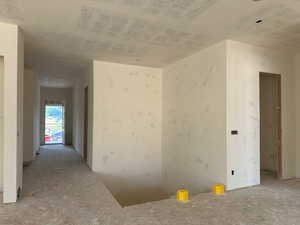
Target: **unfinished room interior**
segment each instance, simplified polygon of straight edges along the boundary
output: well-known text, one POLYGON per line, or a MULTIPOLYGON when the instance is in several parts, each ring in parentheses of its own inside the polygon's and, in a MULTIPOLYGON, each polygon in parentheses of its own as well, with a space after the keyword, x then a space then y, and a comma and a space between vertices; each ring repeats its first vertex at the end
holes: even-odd
POLYGON ((0 225, 238 225, 300 225, 300 0, 74 0, 70 1, 0 0, 0 225))

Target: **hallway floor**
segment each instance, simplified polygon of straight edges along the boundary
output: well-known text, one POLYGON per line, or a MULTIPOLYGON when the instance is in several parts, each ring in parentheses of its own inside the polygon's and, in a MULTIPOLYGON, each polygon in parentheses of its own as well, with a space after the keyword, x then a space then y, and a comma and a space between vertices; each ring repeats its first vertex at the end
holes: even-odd
POLYGON ((71 148, 59 146, 42 147, 41 153, 35 161, 24 170, 24 184, 23 191, 20 201, 16 204, 0 205, 0 225, 7 225, 208 225, 291 225, 300 225, 300 180, 296 179, 291 180, 267 182, 259 186, 228 192, 222 196, 218 196, 208 193, 200 194, 192 197, 191 201, 187 203, 179 203, 174 199, 170 199, 122 208, 119 205, 102 183, 99 175, 90 171, 75 152, 71 148))
POLYGON ((23 183, 23 190, 20 201, 16 204, 0 205, 0 224, 3 225, 30 225, 75 225, 79 224, 90 225, 97 224, 103 218, 110 218, 113 212, 116 215, 121 208, 102 183, 99 175, 90 171, 88 167, 81 160, 78 154, 71 147, 57 146, 54 145, 41 148, 39 157, 28 167, 24 168, 23 183))

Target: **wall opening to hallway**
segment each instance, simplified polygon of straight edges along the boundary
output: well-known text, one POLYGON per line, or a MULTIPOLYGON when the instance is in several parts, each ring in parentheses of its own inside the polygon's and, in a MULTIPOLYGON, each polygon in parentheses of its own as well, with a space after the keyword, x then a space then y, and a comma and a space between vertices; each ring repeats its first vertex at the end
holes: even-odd
POLYGON ((269 178, 279 178, 282 176, 281 155, 281 76, 276 74, 264 73, 260 73, 260 158, 261 180, 263 181, 269 178))
MULTIPOLYGON (((64 132, 56 131, 59 138, 63 132, 63 141, 59 144, 72 145, 73 143, 73 88, 57 88, 43 87, 43 85, 40 89, 40 141, 41 145, 49 144, 45 139, 47 128, 45 127, 46 123, 46 114, 45 110, 47 105, 54 106, 63 106, 63 113, 61 113, 61 118, 58 120, 63 119, 64 123, 60 125, 60 129, 64 132)), ((55 136, 54 139, 58 139, 55 136)))

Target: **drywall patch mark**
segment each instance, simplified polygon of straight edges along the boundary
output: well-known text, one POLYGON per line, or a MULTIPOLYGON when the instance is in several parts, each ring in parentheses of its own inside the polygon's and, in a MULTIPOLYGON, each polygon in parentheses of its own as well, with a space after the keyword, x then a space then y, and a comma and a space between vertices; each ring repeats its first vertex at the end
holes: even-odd
POLYGON ((150 0, 149 3, 145 9, 145 13, 146 12, 150 14, 157 15, 161 13, 163 11, 165 11, 168 6, 168 2, 163 0, 150 0))
POLYGON ((195 160, 197 163, 202 164, 203 164, 203 160, 202 162, 201 158, 197 157, 195 160))
POLYGON ((192 5, 196 2, 196 0, 192 0, 188 1, 184 0, 174 0, 176 1, 172 1, 172 8, 182 11, 185 11, 186 10, 192 5))
POLYGON ((250 116, 251 119, 257 122, 261 121, 257 118, 258 117, 253 116, 250 116))
POLYGON ((209 74, 205 74, 207 75, 205 76, 203 81, 202 84, 203 87, 206 87, 209 81, 211 74, 207 73, 209 74))
POLYGON ((78 21, 78 26, 80 30, 87 31, 92 33, 104 35, 109 35, 111 39, 111 37, 118 37, 124 30, 127 26, 128 21, 127 17, 122 16, 113 14, 110 13, 98 8, 87 6, 83 6, 81 9, 81 13, 79 18, 78 21))
POLYGON ((125 18, 119 17, 115 17, 112 22, 110 26, 108 28, 108 32, 111 36, 115 36, 116 37, 122 32, 123 32, 128 25, 129 20, 125 18))
POLYGON ((145 12, 154 15, 165 15, 170 16, 176 18, 183 16, 185 13, 187 11, 192 7, 195 2, 196 4, 196 0, 192 0, 188 1, 184 0, 174 0, 170 1, 158 0, 150 0, 148 4, 145 8, 145 12))
POLYGON ((93 25, 92 26, 92 31, 96 33, 100 33, 105 32, 105 30, 109 25, 111 21, 111 16, 100 10, 96 9, 94 9, 95 13, 94 17, 95 21, 93 25))
POLYGON ((78 23, 79 28, 82 30, 88 30, 88 28, 90 24, 94 14, 94 9, 89 7, 83 6, 81 9, 81 13, 78 23))
POLYGON ((185 16, 190 19, 195 18, 201 15, 212 7, 221 0, 203 0, 201 1, 197 1, 196 4, 194 4, 192 8, 186 12, 185 16))
POLYGON ((194 34, 180 31, 178 31, 171 29, 166 29, 161 33, 156 36, 152 41, 153 44, 161 46, 178 45, 186 45, 186 43, 194 42, 194 34))
POLYGON ((136 57, 141 57, 148 52, 143 48, 137 46, 127 45, 123 45, 116 42, 107 42, 103 41, 99 40, 101 41, 84 41, 82 45, 81 49, 97 58, 101 56, 109 56, 114 55, 117 53, 119 55, 125 55, 129 57, 135 58, 136 57))
POLYGON ((123 0, 123 4, 130 7, 137 7, 141 8, 139 7, 144 7, 146 5, 147 1, 148 0, 123 0))
POLYGON ((164 28, 162 27, 164 26, 159 26, 152 23, 150 23, 144 20, 138 19, 131 19, 128 26, 127 30, 122 34, 123 39, 132 40, 141 40, 147 42, 151 41, 154 38, 156 34, 162 32, 164 28))
POLYGON ((7 18, 16 19, 18 20, 23 19, 22 1, 20 0, 0 0, 0 16, 4 16, 7 18))
POLYGON ((91 2, 101 3, 112 4, 118 3, 121 1, 119 0, 87 0, 91 2))
POLYGON ((102 157, 102 161, 105 163, 108 161, 109 157, 109 156, 106 155, 102 157))

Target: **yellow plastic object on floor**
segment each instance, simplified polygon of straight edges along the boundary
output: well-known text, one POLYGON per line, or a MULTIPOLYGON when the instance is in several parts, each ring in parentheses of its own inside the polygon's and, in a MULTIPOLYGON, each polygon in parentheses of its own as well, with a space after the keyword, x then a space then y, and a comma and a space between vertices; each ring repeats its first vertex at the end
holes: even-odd
POLYGON ((178 190, 177 193, 177 200, 181 202, 185 202, 189 201, 189 192, 187 190, 181 189, 183 190, 178 190))
POLYGON ((225 186, 222 184, 215 184, 213 187, 213 193, 219 195, 221 195, 225 193, 225 186))

